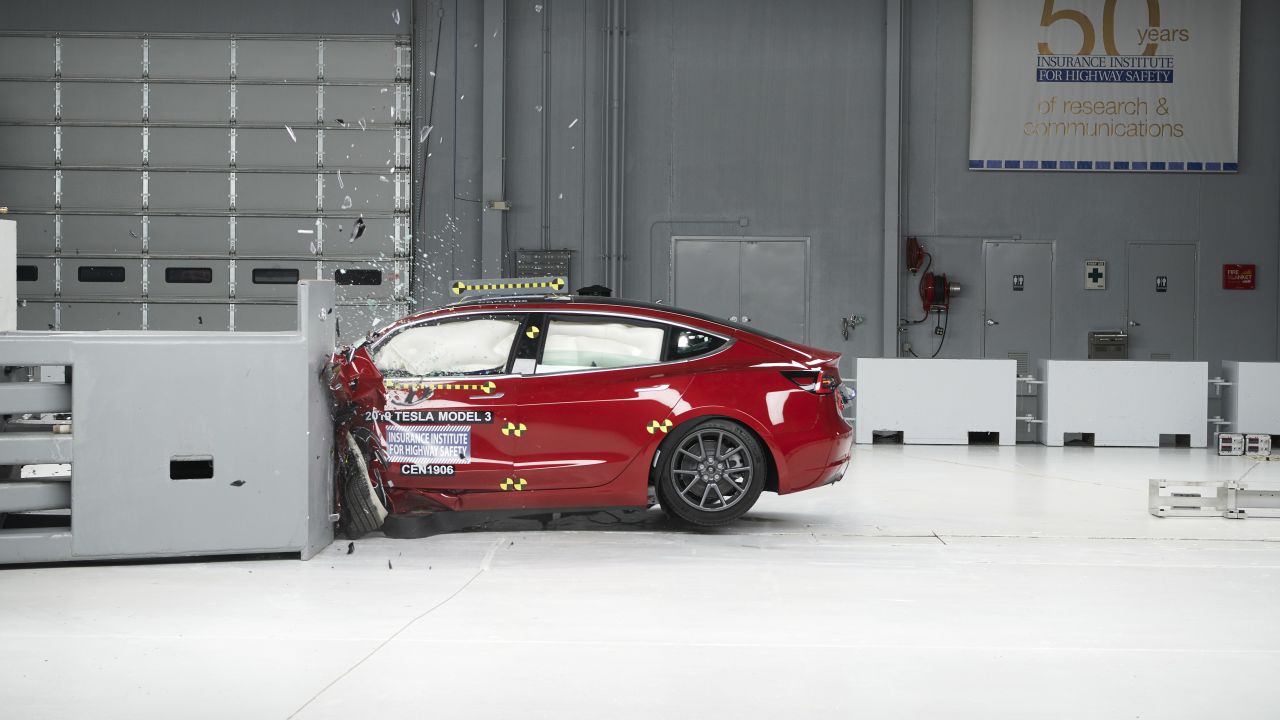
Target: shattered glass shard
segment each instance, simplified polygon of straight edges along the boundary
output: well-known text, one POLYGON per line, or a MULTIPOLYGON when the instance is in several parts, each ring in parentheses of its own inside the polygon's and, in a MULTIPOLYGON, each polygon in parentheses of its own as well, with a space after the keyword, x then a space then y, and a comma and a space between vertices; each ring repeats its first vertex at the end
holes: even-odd
POLYGON ((295 133, 293 129, 289 125, 285 125, 284 127, 292 141, 296 143, 297 141, 295 133))
POLYGON ((353 201, 350 195, 345 196, 341 206, 341 210, 350 209, 353 205, 353 201))

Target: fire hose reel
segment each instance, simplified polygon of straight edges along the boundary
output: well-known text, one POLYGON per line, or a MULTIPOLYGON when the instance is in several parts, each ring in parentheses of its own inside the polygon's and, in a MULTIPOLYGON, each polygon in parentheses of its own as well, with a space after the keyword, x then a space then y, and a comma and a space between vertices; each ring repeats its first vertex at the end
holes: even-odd
POLYGON ((926 314, 933 311, 946 312, 949 308, 949 304, 953 295, 960 293, 962 289, 959 283, 949 282, 946 274, 935 274, 927 271, 922 278, 920 285, 920 294, 923 308, 926 314))

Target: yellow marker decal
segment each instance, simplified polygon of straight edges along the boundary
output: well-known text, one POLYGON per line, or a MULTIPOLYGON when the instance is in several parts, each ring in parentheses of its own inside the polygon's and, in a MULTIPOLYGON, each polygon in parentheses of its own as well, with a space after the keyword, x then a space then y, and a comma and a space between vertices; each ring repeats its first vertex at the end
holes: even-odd
POLYGON ((526 337, 532 339, 536 339, 540 333, 540 329, 535 326, 529 328, 526 332, 526 337))
POLYGON ((384 382, 385 388, 406 391, 445 390, 479 391, 489 395, 496 389, 496 385, 492 380, 482 384, 472 383, 453 383, 433 384, 418 382, 400 382, 388 380, 384 382))
POLYGON ((504 491, 521 491, 526 487, 527 483, 524 478, 512 478, 508 477, 501 481, 499 485, 500 489, 504 491))
POLYGON ((462 281, 455 281, 451 286, 452 294, 459 295, 466 291, 527 290, 545 288, 549 288, 557 291, 567 286, 567 280, 562 277, 556 277, 549 281, 524 281, 483 283, 469 284, 462 281))
POLYGON ((673 424, 669 418, 662 421, 653 420, 646 427, 647 432, 650 434, 655 434, 658 430, 664 434, 668 433, 673 424))
POLYGON ((502 434, 505 436, 509 436, 513 435, 519 438, 527 428, 525 424, 521 423, 518 424, 508 421, 501 430, 502 434))

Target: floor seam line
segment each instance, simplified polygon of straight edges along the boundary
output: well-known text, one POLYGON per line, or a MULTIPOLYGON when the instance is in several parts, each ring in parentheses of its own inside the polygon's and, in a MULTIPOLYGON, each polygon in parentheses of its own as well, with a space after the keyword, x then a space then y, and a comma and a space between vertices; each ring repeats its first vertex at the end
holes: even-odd
POLYGON ((505 539, 499 539, 490 549, 484 558, 480 568, 461 586, 447 597, 406 622, 402 626, 376 646, 362 658, 317 692, 302 705, 288 716, 288 720, 295 717, 322 695, 339 682, 357 669, 410 627, 428 615, 447 604, 463 592, 477 579, 489 569, 492 558, 505 539))

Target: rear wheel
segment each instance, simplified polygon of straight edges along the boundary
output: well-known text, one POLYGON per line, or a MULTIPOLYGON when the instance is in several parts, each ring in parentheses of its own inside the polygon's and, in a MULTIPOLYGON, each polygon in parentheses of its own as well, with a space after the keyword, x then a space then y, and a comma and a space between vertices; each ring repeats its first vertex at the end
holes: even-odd
POLYGON ((667 514, 686 524, 699 527, 712 527, 726 524, 742 516, 754 505, 764 487, 767 469, 760 443, 751 433, 737 423, 725 420, 710 420, 694 424, 677 433, 664 444, 659 459, 656 482, 659 503, 667 514))
POLYGON ((340 488, 343 503, 341 529, 348 538, 355 539, 381 528, 388 514, 385 504, 373 482, 370 472, 367 453, 349 432, 344 434, 339 460, 340 464, 339 476, 340 488))

